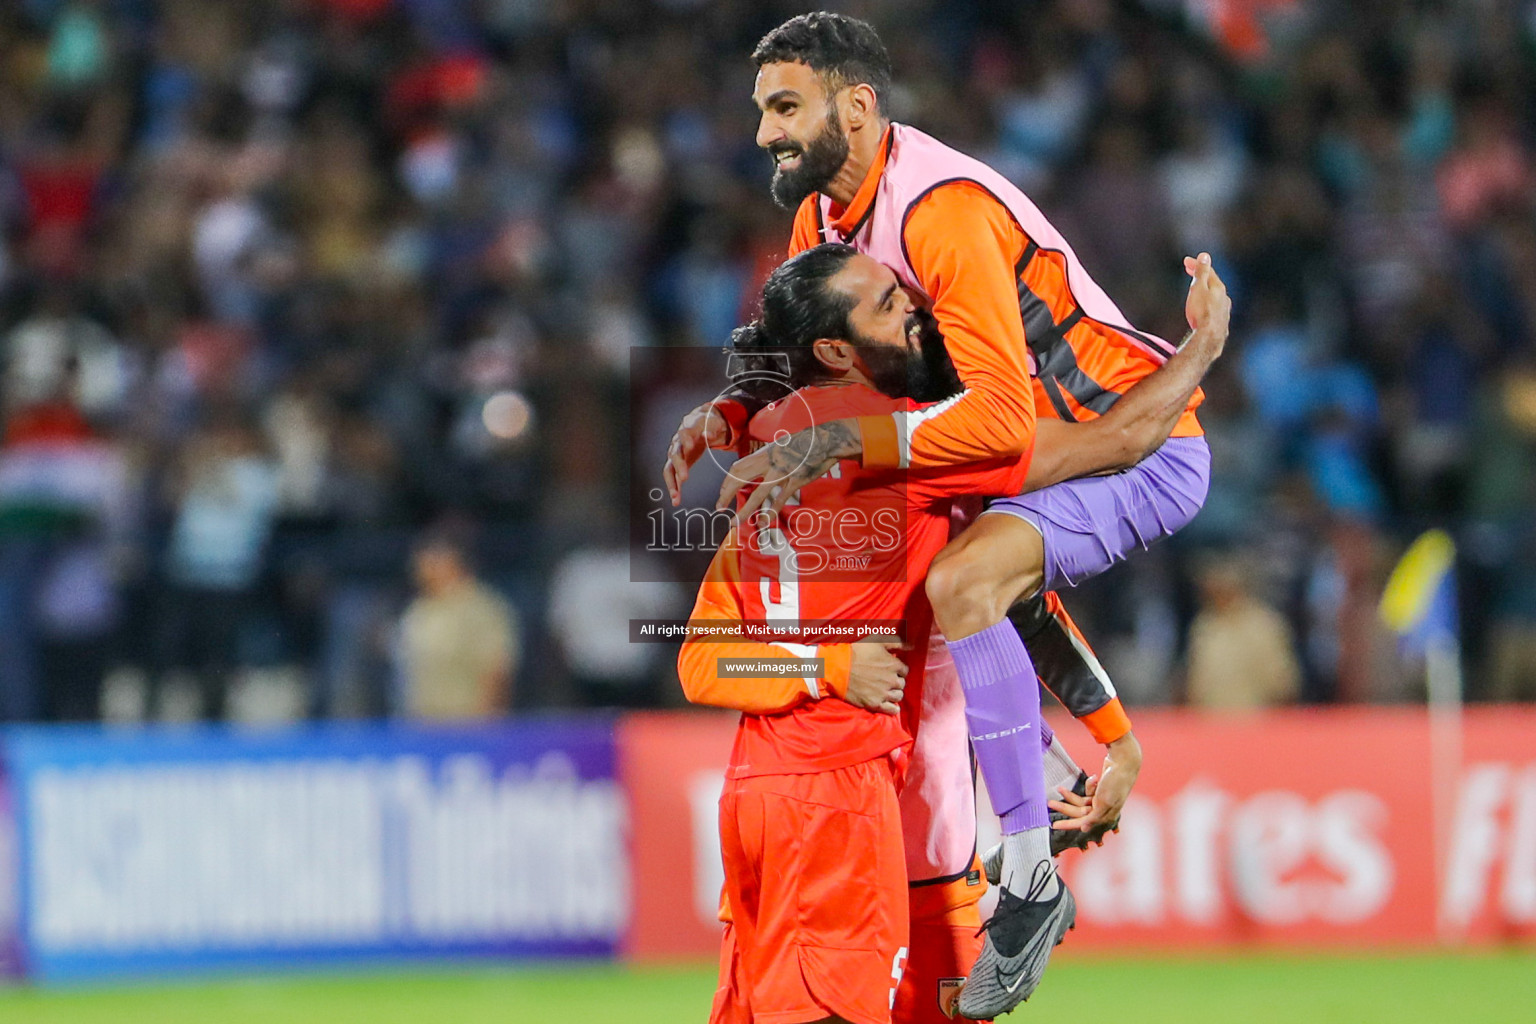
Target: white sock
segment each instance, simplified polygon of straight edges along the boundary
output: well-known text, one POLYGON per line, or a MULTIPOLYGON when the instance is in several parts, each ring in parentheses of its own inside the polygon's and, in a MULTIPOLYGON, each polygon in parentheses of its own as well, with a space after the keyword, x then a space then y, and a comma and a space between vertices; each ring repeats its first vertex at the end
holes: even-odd
POLYGON ((1071 791, 1083 772, 1062 744, 1058 737, 1053 736, 1051 745, 1046 751, 1043 759, 1045 771, 1048 799, 1056 799, 1058 795, 1058 787, 1071 791))
POLYGON ((1059 884, 1056 879, 1050 851, 1049 828, 1038 827, 1003 836, 1004 858, 1001 886, 1020 899, 1031 898, 1038 900, 1048 900, 1055 896, 1059 884), (1037 891, 1031 892, 1031 885, 1043 878, 1044 882, 1037 891))

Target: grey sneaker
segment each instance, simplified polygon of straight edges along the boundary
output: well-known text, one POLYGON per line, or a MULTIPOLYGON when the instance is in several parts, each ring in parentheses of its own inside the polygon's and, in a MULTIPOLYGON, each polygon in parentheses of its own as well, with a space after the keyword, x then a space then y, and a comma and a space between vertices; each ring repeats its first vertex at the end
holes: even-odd
POLYGON ((1003 888, 997 908, 984 927, 986 942, 962 989, 957 1008, 961 1016, 983 1021, 1012 1011, 1035 991, 1041 981, 1052 951, 1075 925, 1076 901, 1063 881, 1054 897, 1047 900, 1031 899, 1047 885, 1054 872, 1045 865, 1038 868, 1024 900, 1003 888))

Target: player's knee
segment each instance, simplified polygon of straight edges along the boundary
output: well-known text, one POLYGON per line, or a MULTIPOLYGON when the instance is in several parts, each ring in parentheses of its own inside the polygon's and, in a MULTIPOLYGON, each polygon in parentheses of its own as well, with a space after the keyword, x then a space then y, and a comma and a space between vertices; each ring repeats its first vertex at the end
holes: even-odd
POLYGON ((947 636, 962 637, 989 627, 1004 618, 1008 610, 1016 601, 1036 595, 1044 588, 1043 545, 1010 545, 1006 557, 999 558, 996 544, 966 543, 962 540, 935 558, 928 573, 925 588, 940 628, 947 636))
POLYGON ((931 564, 924 582, 925 591, 936 613, 940 615, 952 613, 957 607, 967 573, 961 559, 946 556, 941 553, 931 564))
POLYGON ((980 630, 1000 620, 1006 612, 1009 602, 1002 597, 995 568, 983 560, 971 557, 967 551, 934 560, 926 580, 925 588, 941 630, 950 635, 963 636, 980 630))

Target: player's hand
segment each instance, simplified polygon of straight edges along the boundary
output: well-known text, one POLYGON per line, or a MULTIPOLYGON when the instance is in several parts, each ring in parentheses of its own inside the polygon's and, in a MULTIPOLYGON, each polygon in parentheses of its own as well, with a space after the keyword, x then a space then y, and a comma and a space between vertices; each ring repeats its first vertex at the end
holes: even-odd
POLYGON ((703 454, 707 447, 726 447, 731 441, 731 430, 724 417, 716 410, 713 401, 697 407, 685 416, 670 442, 663 476, 673 507, 680 505, 680 488, 688 477, 691 467, 703 454))
POLYGON ((760 508, 776 515, 800 488, 822 476, 841 460, 862 454, 862 440, 856 421, 845 419, 816 425, 791 435, 785 434, 735 463, 727 473, 716 507, 722 510, 732 507, 739 492, 748 485, 757 485, 737 513, 738 522, 748 521, 760 508))
POLYGON ((894 715, 899 713, 908 667, 894 652, 903 646, 899 639, 891 636, 871 636, 850 645, 852 653, 848 687, 844 699, 857 707, 894 715))
POLYGON ((1090 833, 1094 841, 1102 843, 1104 834, 1112 830, 1118 830, 1121 814, 1141 769, 1143 751, 1132 733, 1108 745, 1103 768, 1098 776, 1091 777, 1085 787, 1086 797, 1064 792, 1059 800, 1049 801, 1050 808, 1066 815, 1068 819, 1053 823, 1053 828, 1078 830, 1090 833))
MULTIPOLYGON (((1054 821, 1051 826, 1057 830, 1081 830, 1081 821, 1092 812, 1093 798, 1097 790, 1098 776, 1093 774, 1086 781, 1083 794, 1079 794, 1066 787, 1058 787, 1058 796, 1048 801, 1049 809, 1065 816, 1065 820, 1054 821)), ((1097 835, 1091 836, 1092 840, 1102 845, 1103 836, 1109 829, 1101 825, 1097 835)))
POLYGON ((1224 348, 1228 332, 1231 302, 1224 284, 1214 270, 1209 253, 1202 252, 1198 257, 1184 257, 1184 267, 1191 280, 1186 302, 1186 317, 1191 331, 1206 338, 1213 347, 1212 358, 1219 356, 1224 348))

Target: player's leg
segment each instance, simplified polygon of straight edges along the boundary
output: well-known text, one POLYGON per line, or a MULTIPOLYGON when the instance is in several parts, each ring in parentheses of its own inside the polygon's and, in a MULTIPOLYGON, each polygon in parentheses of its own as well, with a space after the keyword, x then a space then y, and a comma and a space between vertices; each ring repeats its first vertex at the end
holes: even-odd
POLYGON ((988 923, 984 947, 959 997, 958 1012, 975 1020, 1011 1011, 1037 988, 1053 948, 1075 923, 1075 905, 1069 891, 1055 876, 1050 843, 1050 822, 1041 745, 1039 688, 1033 662, 1006 612, 1019 597, 1040 587, 1044 560, 1042 536, 1020 520, 984 515, 940 553, 930 568, 926 586, 937 624, 945 636, 964 692, 967 731, 1004 834, 1004 861, 997 909, 988 923))
POLYGON ((1015 602, 1007 614, 1024 643, 1042 683, 1073 717, 1083 721, 1101 742, 1100 730, 1094 729, 1096 716, 1103 717, 1102 711, 1118 697, 1115 687, 1087 641, 1054 591, 1047 591, 1015 602))
POLYGON ((1055 899, 1058 890, 1050 870, 1049 811, 1040 750, 1039 696, 1035 666, 1007 612, 1018 599, 1041 588, 1045 563, 1044 538, 1028 522, 1014 517, 984 515, 935 557, 925 583, 938 627, 945 636, 964 692, 968 729, 975 755, 1010 850, 1002 886, 1017 897, 1033 890, 1043 902, 1055 899))
MULTIPOLYGON (((1048 724, 1042 718, 1041 725, 1042 756, 1046 789, 1053 799, 1060 789, 1070 791, 1080 796, 1085 796, 1088 776, 1075 761, 1048 724)), ((1054 858, 1069 849, 1086 849, 1091 842, 1099 839, 1114 826, 1108 823, 1088 831, 1055 828, 1055 823, 1067 817, 1053 810, 1050 815, 1052 826, 1050 837, 1051 854, 1054 858)), ((984 875, 987 881, 995 885, 1001 882, 1004 860, 1004 844, 998 843, 985 852, 981 859, 984 875)))
POLYGON ((911 952, 893 1010, 893 1024, 948 1024, 955 1016, 960 989, 982 948, 978 903, 987 886, 969 875, 948 883, 914 886, 910 888, 911 952))
POLYGON ((743 956, 743 941, 749 948, 755 940, 760 868, 754 861, 756 855, 744 838, 742 825, 746 826, 747 836, 761 827, 762 804, 756 796, 741 793, 741 780, 727 780, 720 801, 720 832, 722 859, 725 876, 721 915, 725 919, 722 937, 718 982, 709 1020, 710 1024, 752 1024, 753 1015, 750 1000, 750 980, 746 974, 743 956))
POLYGON ((1109 476, 1074 479, 1041 490, 992 502, 976 522, 938 554, 932 566, 948 579, 936 588, 931 570, 929 592, 940 628, 950 640, 971 635, 995 624, 1015 601, 1047 590, 1076 585, 1184 527, 1202 507, 1209 486, 1210 452, 1204 437, 1171 438, 1151 456, 1130 470, 1109 476), (996 532, 980 530, 998 514, 1016 518, 1033 526, 1036 537, 1016 530, 996 532))
MULTIPOLYGON (((1034 663, 1040 681, 1064 707, 1106 747, 1130 729, 1114 685, 1092 649, 1053 590, 1017 602, 1008 613, 1034 663)), ((1041 733, 1047 794, 1053 799, 1062 788, 1084 795, 1088 777, 1042 720, 1041 733)), ((1073 848, 1084 849, 1099 839, 1116 824, 1106 821, 1087 830, 1054 828, 1055 822, 1064 816, 1052 810, 1051 850, 1054 856, 1073 848)), ((994 883, 1000 878, 1001 859, 990 876, 994 883)))
MULTIPOLYGON (((952 878, 910 886, 910 954, 893 1010, 894 1024, 947 1024, 954 1016, 961 987, 983 946, 978 901, 988 888, 974 858, 975 810, 969 757, 964 754, 965 707, 951 656, 941 640, 930 648, 920 691, 922 710, 900 797, 909 875, 924 879, 952 878)), ((1080 773, 1047 726, 1042 731, 1047 785, 1070 785, 1080 773)))
MULTIPOLYGON (((1203 437, 1171 438, 1150 457, 1128 471, 1113 476, 1072 480, 1040 491, 994 502, 980 519, 1015 518, 1033 527, 1042 538, 1039 550, 1026 543, 1020 561, 1032 572, 1039 568, 1044 588, 1074 585, 1113 566, 1134 551, 1177 532, 1195 516, 1203 504, 1209 487, 1210 451, 1203 437)), ((1104 772, 1139 764, 1140 752, 1108 676, 1055 594, 1048 589, 1043 594, 1028 594, 1007 613, 1019 629, 1040 678, 1108 749, 1104 772)), ((1069 834, 1081 847, 1101 837, 1115 822, 1103 821, 1069 834)), ((1134 768, 1129 775, 1117 774, 1105 811, 1124 799, 1123 782, 1134 777, 1134 768)), ((971 553, 978 562, 988 562, 995 552, 980 550, 971 553)), ((1054 840, 1065 834, 1053 831, 1054 840)))
MULTIPOLYGON (((1209 450, 1203 438, 1175 438, 1134 469, 1114 476, 1069 481, 1034 493, 998 501, 934 559, 926 582, 938 627, 948 639, 965 692, 978 761, 1003 822, 1005 836, 1043 827, 1043 782, 1026 755, 1033 747, 1026 734, 1038 727, 1038 696, 1030 684, 1037 675, 1031 654, 1004 618, 1015 602, 1095 574, 1187 524, 1203 503, 1209 479, 1209 450)), ((1039 862, 1036 836, 1020 845, 1021 863, 1008 873, 1033 874, 1039 862)), ((1102 685, 1103 677, 1078 649, 1074 655, 1102 685)))
POLYGON ((999 907, 992 920, 981 963, 991 967, 983 985, 974 978, 962 997, 961 1010, 971 1016, 986 1016, 1012 1009, 1038 985, 1051 950, 1076 919, 1072 896, 1053 878, 1043 766, 1038 754, 1039 708, 1033 661, 1005 613, 1015 602, 1049 587, 1077 583, 1188 523, 1203 502, 1209 475, 1209 451, 1202 438, 1172 440, 1136 468, 1116 476, 1073 481, 997 503, 935 559, 926 584, 938 625, 948 639, 966 695, 968 721, 978 760, 1002 820, 1005 851, 999 907))
POLYGON ((1054 947, 1075 923, 1074 897, 1055 877, 1046 774, 1047 752, 1057 744, 1040 717, 1036 667, 1008 611, 1019 598, 1039 591, 1045 579, 1045 536, 1026 520, 1006 516, 984 516, 935 559, 927 581, 938 624, 945 634, 965 693, 967 724, 976 756, 1002 824, 1001 862, 989 856, 988 875, 1000 881, 1001 891, 976 970, 960 996, 959 1010, 967 1016, 981 1018, 1008 1012, 1029 996, 1038 984, 1054 947))
POLYGON ((741 780, 741 785, 760 797, 763 813, 757 831, 742 834, 761 870, 755 941, 742 955, 743 972, 749 980, 752 1016, 782 1024, 839 1020, 855 1024, 886 1024, 907 955, 908 926, 905 863, 894 771, 888 758, 883 758, 842 769, 794 776, 767 776, 741 780))

